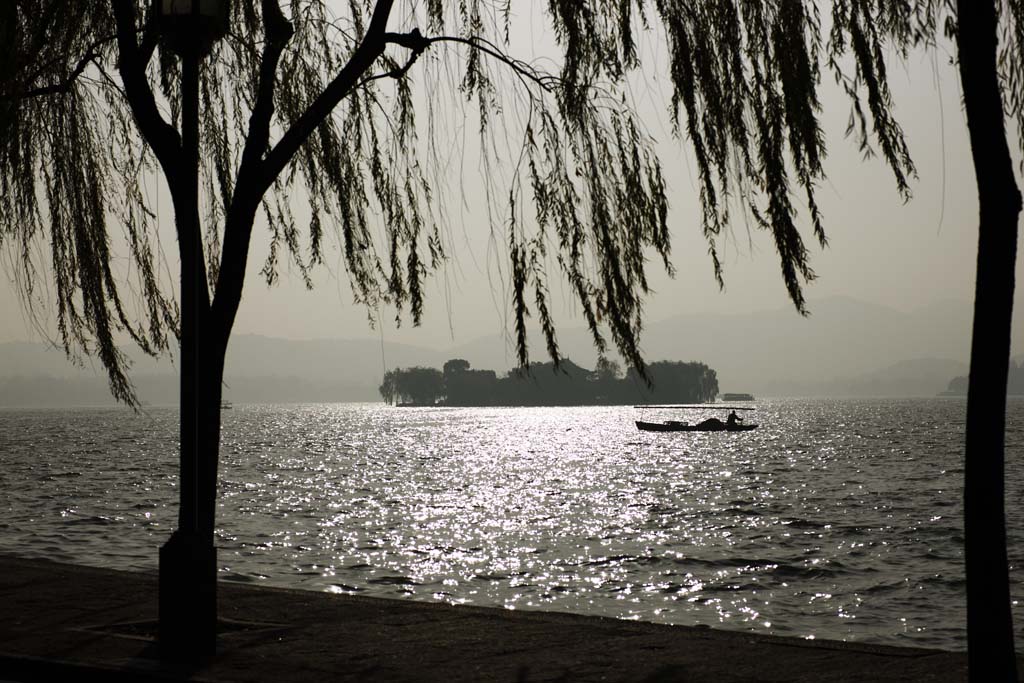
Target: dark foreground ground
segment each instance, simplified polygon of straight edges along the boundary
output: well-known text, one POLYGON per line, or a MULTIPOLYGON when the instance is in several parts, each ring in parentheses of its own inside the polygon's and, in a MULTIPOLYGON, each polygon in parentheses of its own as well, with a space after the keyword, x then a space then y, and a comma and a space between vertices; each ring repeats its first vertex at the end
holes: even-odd
MULTIPOLYGON (((220 614, 229 630, 220 636, 217 657, 185 675, 200 681, 708 681, 965 681, 966 655, 934 650, 855 645, 831 641, 812 641, 553 613, 513 611, 350 596, 220 583, 220 614)), ((183 677, 161 667, 151 632, 156 613, 156 577, 152 574, 122 572, 0 556, 0 680, 115 681, 172 680, 183 677)))

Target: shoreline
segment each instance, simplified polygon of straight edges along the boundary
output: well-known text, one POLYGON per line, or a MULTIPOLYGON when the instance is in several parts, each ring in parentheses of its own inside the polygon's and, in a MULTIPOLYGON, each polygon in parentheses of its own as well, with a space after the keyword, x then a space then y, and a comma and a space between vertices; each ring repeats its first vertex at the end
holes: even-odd
MULTIPOLYGON (((306 681, 310 680, 445 681, 677 681, 966 681, 966 652, 805 639, 555 612, 511 610, 327 593, 220 581, 218 587, 220 618, 236 628, 218 637, 218 655, 190 675, 194 681, 306 681)), ((98 568, 0 556, 0 679, 179 680, 181 675, 161 667, 155 642, 149 635, 157 615, 156 574, 98 568)))

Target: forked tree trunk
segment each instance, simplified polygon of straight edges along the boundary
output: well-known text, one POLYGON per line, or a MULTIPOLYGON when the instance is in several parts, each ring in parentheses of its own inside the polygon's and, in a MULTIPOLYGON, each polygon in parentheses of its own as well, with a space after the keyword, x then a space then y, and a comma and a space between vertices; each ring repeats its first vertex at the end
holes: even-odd
POLYGON ((1017 681, 1008 575, 1004 502, 1004 443, 1007 379, 1010 345, 1018 223, 1022 200, 1015 179, 1004 126, 1004 118, 996 65, 996 13, 994 1, 972 2, 958 0, 958 30, 957 39, 960 71, 978 193, 980 216, 976 284, 966 428, 964 510, 969 677, 971 681, 1017 681))

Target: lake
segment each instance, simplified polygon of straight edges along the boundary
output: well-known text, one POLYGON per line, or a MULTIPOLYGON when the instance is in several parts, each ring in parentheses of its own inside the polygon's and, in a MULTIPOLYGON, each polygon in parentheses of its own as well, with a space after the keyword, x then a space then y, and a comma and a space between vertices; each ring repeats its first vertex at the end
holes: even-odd
MULTIPOLYGON (((221 579, 323 591, 509 608, 551 610, 794 636, 957 649, 966 648, 961 490, 965 401, 938 398, 895 400, 766 400, 746 420, 761 423, 758 430, 742 433, 640 433, 633 423, 642 413, 629 407, 533 408, 395 408, 377 404, 253 405, 224 411, 217 546, 221 579)), ((143 414, 115 409, 0 410, 1 553, 131 570, 153 570, 162 544, 176 525, 177 409, 153 407, 143 414)), ((1024 401, 1011 399, 1007 435, 1007 508, 1015 622, 1021 634, 1024 537, 1024 401)), ((647 419, 679 417, 647 411, 647 419)))

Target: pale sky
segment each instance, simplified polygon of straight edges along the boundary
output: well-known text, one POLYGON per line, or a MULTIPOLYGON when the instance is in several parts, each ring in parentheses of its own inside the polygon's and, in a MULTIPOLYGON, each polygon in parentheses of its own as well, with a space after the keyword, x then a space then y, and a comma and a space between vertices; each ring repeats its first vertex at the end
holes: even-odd
MULTIPOLYGON (((916 52, 902 70, 894 61, 891 75, 899 122, 903 125, 920 177, 912 182, 913 200, 903 205, 888 167, 878 158, 863 160, 854 142, 843 138, 849 107, 826 74, 823 89, 825 130, 829 146, 828 180, 818 195, 830 244, 821 251, 808 230, 804 232, 818 279, 804 289, 813 310, 813 300, 840 294, 906 311, 936 303, 973 301, 977 232, 976 192, 956 74, 946 51, 935 56, 916 52)), ((266 252, 265 228, 257 224, 246 287, 234 334, 252 333, 297 339, 335 337, 383 337, 387 340, 443 349, 511 326, 509 299, 495 275, 495 259, 507 260, 503 239, 489 245, 484 218, 468 213, 452 222, 453 261, 429 283, 423 327, 394 329, 392 311, 381 311, 385 323, 377 330, 369 329, 366 310, 352 304, 346 276, 339 265, 317 275, 315 291, 306 291, 300 278, 284 272, 278 286, 268 289, 257 274, 266 252)), ((718 291, 700 227, 694 169, 687 142, 672 139, 668 132, 668 84, 660 74, 649 78, 642 111, 650 131, 657 136, 670 194, 673 260, 678 272, 674 280, 665 277, 658 262, 651 260, 651 281, 655 289, 645 309, 650 322, 682 313, 706 311, 742 312, 789 305, 770 236, 757 230, 750 235, 742 221, 734 223, 732 237, 721 250, 726 278, 725 292, 718 291)), ((0 342, 41 338, 28 326, 6 271, 0 287, 0 342)), ((582 326, 568 291, 551 282, 556 324, 566 327, 582 326)), ((474 195, 475 161, 467 158, 463 177, 449 177, 450 187, 474 195)), ((171 229, 168 201, 162 203, 161 230, 171 229)), ((177 260, 172 241, 166 240, 167 258, 176 272, 177 260)), ((337 263, 339 253, 327 253, 327 263, 337 263)))

